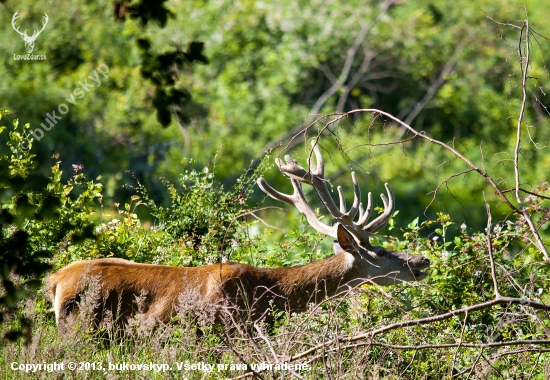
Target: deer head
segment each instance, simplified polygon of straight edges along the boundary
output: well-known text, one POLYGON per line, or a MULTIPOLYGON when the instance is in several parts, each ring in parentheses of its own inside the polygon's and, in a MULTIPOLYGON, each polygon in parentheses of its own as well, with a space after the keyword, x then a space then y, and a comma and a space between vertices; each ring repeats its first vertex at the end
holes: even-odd
POLYGON ((258 178, 258 184, 263 191, 273 198, 294 206, 303 214, 308 222, 313 228, 322 233, 337 239, 334 246, 335 253, 347 252, 353 256, 353 270, 354 282, 371 281, 379 285, 389 285, 401 282, 417 281, 426 278, 427 274, 421 270, 429 268, 430 264, 429 259, 422 256, 398 251, 388 251, 382 247, 370 245, 370 237, 386 225, 394 211, 394 196, 388 184, 385 184, 387 198, 383 193, 381 197, 385 211, 369 222, 373 210, 372 193, 368 193, 366 210, 361 202, 360 190, 355 173, 351 173, 354 190, 354 202, 348 211, 341 186, 337 188, 339 196, 339 208, 335 203, 327 187, 324 175, 324 163, 317 141, 312 141, 313 151, 316 158, 316 164, 308 160, 309 171, 300 166, 289 155, 285 156, 286 164, 277 158, 276 163, 279 168, 291 181, 294 191, 292 195, 284 194, 274 189, 262 178, 258 178), (330 226, 325 224, 318 219, 306 200, 302 188, 302 182, 310 185, 315 189, 325 207, 336 222, 330 226))
POLYGON ((35 29, 33 34, 29 37, 26 33, 26 29, 24 32, 20 32, 18 27, 16 27, 15 22, 18 17, 18 11, 16 11, 12 18, 11 23, 12 27, 17 33, 21 35, 25 43, 26 50, 29 54, 33 52, 35 42, 37 38, 44 29, 48 23, 49 19, 47 14, 44 15, 44 20, 42 28, 39 31, 35 29))

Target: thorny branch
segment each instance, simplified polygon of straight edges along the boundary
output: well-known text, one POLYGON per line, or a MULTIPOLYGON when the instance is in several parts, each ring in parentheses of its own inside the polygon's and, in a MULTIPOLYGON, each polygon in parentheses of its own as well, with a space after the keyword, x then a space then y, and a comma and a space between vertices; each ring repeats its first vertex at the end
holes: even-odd
MULTIPOLYGON (((301 353, 289 357, 287 361, 293 361, 307 356, 324 347, 322 345, 330 346, 339 343, 348 343, 371 339, 378 335, 385 333, 389 331, 406 327, 422 325, 436 322, 448 319, 466 313, 470 313, 486 309, 503 304, 518 304, 542 310, 550 310, 550 305, 545 304, 522 298, 508 297, 501 296, 490 301, 473 305, 438 315, 411 320, 393 323, 352 337, 343 338, 341 337, 333 339, 322 344, 313 347, 301 353)), ((550 344, 550 341, 543 341, 547 344, 550 344)))

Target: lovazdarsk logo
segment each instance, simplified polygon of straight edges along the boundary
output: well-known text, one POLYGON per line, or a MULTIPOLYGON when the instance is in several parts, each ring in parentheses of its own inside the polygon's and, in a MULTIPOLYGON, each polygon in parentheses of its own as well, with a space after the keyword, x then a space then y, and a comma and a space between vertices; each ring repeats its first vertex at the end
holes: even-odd
POLYGON ((19 26, 16 26, 16 21, 19 17, 19 13, 17 10, 12 17, 11 24, 13 28, 21 37, 25 43, 25 47, 27 54, 22 55, 14 54, 14 60, 46 60, 47 56, 44 54, 38 55, 33 53, 35 47, 35 43, 38 37, 42 32, 45 28, 48 23, 49 19, 48 15, 44 14, 43 18, 44 18, 41 30, 35 29, 34 30, 33 34, 29 36, 26 28, 23 33, 19 30, 19 26))

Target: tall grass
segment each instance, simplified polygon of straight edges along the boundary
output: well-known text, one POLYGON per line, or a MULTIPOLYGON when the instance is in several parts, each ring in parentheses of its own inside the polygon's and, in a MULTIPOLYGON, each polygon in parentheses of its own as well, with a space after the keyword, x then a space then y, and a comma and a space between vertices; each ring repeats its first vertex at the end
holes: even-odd
MULTIPOLYGON (((5 379, 48 379, 75 378, 98 379, 220 379, 258 376, 265 379, 295 378, 318 379, 431 379, 435 376, 446 377, 453 366, 466 368, 474 364, 481 351, 473 349, 401 350, 390 347, 391 344, 413 345, 424 344, 434 339, 438 342, 451 342, 458 338, 458 333, 448 322, 393 331, 378 339, 376 344, 368 338, 351 344, 338 340, 291 363, 303 365, 298 371, 284 366, 289 358, 338 337, 350 337, 398 319, 413 318, 415 312, 386 298, 387 314, 369 314, 369 301, 382 297, 373 287, 351 293, 344 299, 333 300, 317 306, 312 305, 306 313, 288 315, 275 311, 279 317, 274 326, 235 320, 229 312, 218 324, 213 324, 215 309, 190 296, 180 298, 177 314, 169 324, 161 324, 138 313, 121 327, 115 317, 107 317, 98 325, 95 316, 98 303, 98 282, 91 281, 85 296, 79 301, 79 310, 61 332, 56 328, 53 313, 45 311, 42 295, 26 300, 22 308, 26 316, 34 321, 31 340, 26 343, 22 341, 6 343, 0 350, 0 371, 5 379), (12 369, 12 365, 64 363, 64 370, 49 372, 43 368, 35 372, 26 372, 12 369), (68 363, 75 363, 76 370, 68 370, 68 363), (380 346, 381 341, 389 346, 380 346)), ((477 366, 472 378, 487 379, 512 378, 530 368, 539 378, 550 371, 550 362, 544 354, 534 355, 526 352, 507 357, 505 351, 486 350, 485 354, 490 360, 477 366)), ((400 295, 400 289, 396 286, 396 291, 385 295, 391 298, 400 295)), ((142 300, 138 298, 135 305, 138 311, 142 300)))

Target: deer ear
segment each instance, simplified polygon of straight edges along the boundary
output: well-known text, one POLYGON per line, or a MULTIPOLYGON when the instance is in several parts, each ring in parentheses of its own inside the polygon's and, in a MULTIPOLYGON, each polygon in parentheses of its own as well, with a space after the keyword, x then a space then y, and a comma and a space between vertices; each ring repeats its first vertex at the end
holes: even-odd
POLYGON ((338 242, 341 248, 345 251, 353 254, 358 252, 358 248, 354 238, 341 224, 338 224, 337 231, 337 236, 338 242))
POLYGON ((337 241, 333 241, 333 250, 335 255, 340 253, 344 252, 344 250, 337 241))

